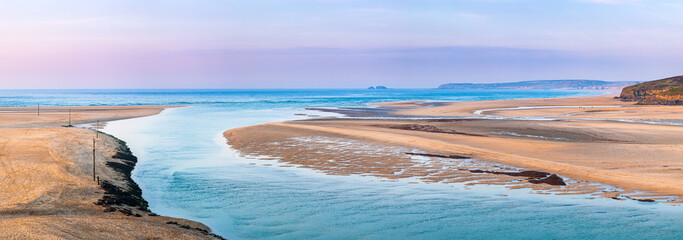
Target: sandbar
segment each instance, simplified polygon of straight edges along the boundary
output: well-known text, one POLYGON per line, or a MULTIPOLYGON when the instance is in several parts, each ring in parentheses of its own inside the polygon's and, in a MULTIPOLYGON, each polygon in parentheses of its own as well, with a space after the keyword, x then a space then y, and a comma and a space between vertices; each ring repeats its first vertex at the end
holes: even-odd
POLYGON ((682 106, 642 106, 620 101, 608 96, 443 103, 426 106, 422 101, 377 104, 389 108, 397 115, 432 116, 426 119, 315 119, 264 124, 228 130, 224 134, 229 144, 246 156, 268 156, 288 164, 316 169, 326 173, 346 175, 350 174, 369 175, 386 178, 414 177, 424 181, 441 182, 474 181, 478 183, 507 184, 514 188, 545 188, 557 193, 569 192, 594 193, 609 197, 645 191, 655 195, 683 197, 683 126, 676 125, 613 121, 617 119, 679 119, 683 110, 682 106), (505 179, 511 176, 489 176, 483 173, 495 171, 512 171, 515 167, 561 175, 569 183, 565 186, 544 186, 540 184, 530 185, 528 179, 521 178, 505 179), (421 159, 406 155, 403 151, 415 151, 446 155, 465 156, 488 163, 488 168, 477 164, 468 167, 468 163, 446 158, 421 159), (521 117, 565 115, 569 112, 584 117, 536 120, 510 118, 490 119, 474 112, 479 110, 510 108, 487 114, 521 117), (617 114, 606 111, 616 107, 634 109, 617 114), (387 154, 376 153, 393 147, 402 147, 387 154), (613 191, 594 184, 613 186, 621 190, 613 191), (559 108, 533 108, 538 106, 556 106, 559 108))

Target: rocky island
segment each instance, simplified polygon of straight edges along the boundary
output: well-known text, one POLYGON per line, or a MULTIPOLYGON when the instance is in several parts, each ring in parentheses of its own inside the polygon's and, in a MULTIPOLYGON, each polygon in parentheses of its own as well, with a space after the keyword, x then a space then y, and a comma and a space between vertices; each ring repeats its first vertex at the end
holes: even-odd
POLYGON ((636 101, 640 104, 649 105, 683 105, 683 75, 675 77, 641 83, 626 87, 623 89, 619 98, 625 101, 636 101))

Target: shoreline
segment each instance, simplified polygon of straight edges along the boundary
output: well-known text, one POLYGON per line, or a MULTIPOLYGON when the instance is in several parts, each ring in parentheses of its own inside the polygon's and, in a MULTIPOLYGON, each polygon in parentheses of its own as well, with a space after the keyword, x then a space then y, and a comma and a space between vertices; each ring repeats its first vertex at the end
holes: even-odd
POLYGON ((61 127, 69 124, 76 125, 101 122, 113 121, 155 115, 158 114, 165 109, 183 107, 183 106, 147 105, 149 106, 85 106, 63 107, 40 107, 39 111, 37 107, 0 107, 0 114, 3 118, 0 121, 0 128, 35 127, 61 127))
MULTIPOLYGON (((287 146, 294 143, 289 140, 303 137, 324 136, 339 139, 351 139, 368 143, 410 147, 436 154, 469 156, 479 159, 527 169, 559 174, 576 180, 607 184, 626 189, 619 194, 639 195, 631 191, 646 190, 656 196, 676 195, 683 198, 683 190, 680 186, 681 163, 676 161, 676 156, 683 156, 683 146, 670 144, 683 141, 676 133, 683 133, 681 127, 595 120, 586 120, 579 118, 545 121, 498 119, 424 119, 418 120, 396 119, 318 119, 265 124, 228 130, 224 134, 229 144, 247 156, 267 155, 270 150, 276 152, 273 157, 278 157, 286 163, 299 164, 333 174, 367 174, 375 171, 371 165, 357 161, 334 159, 334 163, 317 163, 313 160, 293 160, 292 156, 316 158, 294 148, 282 149, 252 146, 256 144, 287 146), (647 158, 655 162, 642 164, 639 160, 647 158)), ((609 115, 608 118, 636 118, 647 117, 660 120, 663 116, 672 116, 678 119, 683 118, 683 107, 638 106, 606 97, 587 96, 549 99, 535 99, 445 103, 427 107, 422 106, 421 102, 406 102, 381 104, 392 109, 394 115, 445 116, 456 116, 471 117, 476 110, 508 106, 515 107, 545 104, 553 106, 574 106, 593 105, 593 108, 535 108, 519 110, 503 110, 490 113, 514 116, 547 116, 564 115, 570 112, 575 115, 592 117, 609 115), (618 104, 629 110, 616 113, 605 106, 618 104)), ((386 167, 397 167, 402 174, 408 168, 398 165, 414 163, 396 160, 401 163, 386 162, 386 167)), ((326 148, 334 148, 330 145, 318 147, 310 151, 326 153, 326 148)), ((387 178, 397 177, 381 173, 387 178)), ((334 156, 344 156, 341 152, 334 156)))
MULTIPOLYGON (((673 126, 642 126, 638 123, 619 123, 600 120, 566 119, 555 121, 539 121, 504 119, 353 119, 314 119, 269 123, 232 129, 225 132, 224 136, 232 147, 248 157, 266 153, 291 166, 304 167, 335 175, 372 175, 392 180, 411 176, 426 182, 504 185, 510 188, 527 188, 542 194, 589 194, 614 199, 682 203, 661 198, 670 195, 683 196, 683 189, 676 188, 677 178, 668 183, 661 181, 661 176, 648 176, 641 173, 621 173, 571 160, 580 149, 596 151, 591 145, 599 145, 626 157, 635 151, 626 147, 647 148, 654 146, 670 152, 656 155, 657 159, 674 156, 683 149, 672 142, 683 142, 683 135, 675 136, 682 128, 673 126), (365 148, 370 153, 400 147, 397 151, 366 157, 352 151, 365 148), (609 184, 626 189, 622 191, 603 191, 590 183, 609 184), (554 154, 558 149, 565 159, 544 159, 542 155, 554 154), (337 152, 328 150, 345 144, 354 148, 337 148, 337 152), (532 148, 549 149, 539 155, 532 148), (574 172, 588 173, 581 178, 574 172), (646 190, 650 193, 639 193, 632 190, 646 190), (478 160, 491 163, 476 165, 478 160), (632 181, 627 185, 623 185, 624 180, 632 181), (596 128, 595 132, 582 130, 596 128), (637 184, 645 178, 646 184, 637 184), (441 168, 454 168, 443 172, 441 168), (488 144, 501 149, 491 149, 488 144)), ((98 169, 105 169, 102 180, 103 189, 88 180, 90 141, 96 130, 63 127, 69 107, 59 107, 43 112, 40 118, 30 109, 0 108, 0 116, 11 116, 0 121, 0 143, 9 142, 15 146, 41 145, 35 141, 46 141, 46 149, 30 149, 19 154, 34 154, 38 151, 47 151, 56 167, 50 173, 69 183, 55 188, 68 188, 76 198, 65 200, 48 189, 14 201, 12 208, 1 207, 0 230, 9 232, 8 236, 22 236, 55 221, 54 216, 72 223, 59 227, 75 233, 98 230, 107 233, 136 232, 139 226, 147 226, 156 232, 183 234, 189 239, 221 238, 210 234, 210 229, 203 224, 189 220, 159 216, 147 211, 137 184, 130 178, 136 159, 122 140, 103 133, 98 141, 98 159, 105 159, 106 163, 98 161, 98 169), (98 222, 112 226, 95 229, 84 222, 98 222), (111 203, 128 202, 127 207, 111 203), (100 141, 107 143, 100 147, 100 141)), ((655 120, 665 116, 680 117, 681 107, 634 106, 630 103, 621 103, 626 111, 616 112, 606 106, 614 103, 614 99, 586 96, 580 98, 598 106, 588 109, 580 107, 513 109, 498 109, 485 113, 498 116, 515 117, 558 116, 571 113, 575 116, 604 116, 615 118, 647 116, 655 120)), ((417 102, 390 103, 391 113, 434 114, 440 116, 471 114, 481 107, 517 104, 552 103, 554 107, 577 102, 576 97, 563 98, 486 101, 445 103, 425 106, 417 102)), ((117 120, 155 115, 171 106, 110 106, 98 107, 72 108, 73 124, 93 124, 98 119, 117 120)), ((681 172, 681 164, 671 161, 644 170, 658 171, 665 169, 674 175, 681 172)), ((630 168, 613 162, 601 162, 612 167, 630 168)), ((115 238, 138 238, 143 235, 126 235, 115 238)), ((15 179, 31 178, 27 171, 15 179)), ((0 147, 0 159, 16 153, 5 154, 0 147)), ((588 155, 590 161, 598 161, 597 155, 588 155)), ((108 238, 115 235, 103 235, 95 238, 108 238)), ((9 198, 0 194, 0 200, 9 198)))
POLYGON ((167 108, 180 106, 109 106, 105 107, 68 107, 46 108, 40 117, 29 108, 0 108, 0 116, 4 117, 0 125, 0 150, 2 161, 0 182, 3 189, 0 194, 3 203, 0 207, 0 235, 4 238, 80 238, 84 236, 94 239, 131 239, 154 238, 183 239, 223 239, 201 223, 189 220, 156 215, 147 209, 147 202, 142 197, 142 192, 130 175, 137 161, 124 142, 113 136, 92 129, 63 127, 66 113, 71 108, 72 125, 94 123, 98 120, 102 122, 155 115, 167 108), (96 174, 99 182, 92 176, 92 146, 95 141, 96 174))

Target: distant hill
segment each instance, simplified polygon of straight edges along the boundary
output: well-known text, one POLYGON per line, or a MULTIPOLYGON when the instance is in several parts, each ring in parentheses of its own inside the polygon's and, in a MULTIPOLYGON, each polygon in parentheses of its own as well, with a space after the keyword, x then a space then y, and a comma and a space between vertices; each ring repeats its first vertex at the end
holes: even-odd
POLYGON ((377 85, 379 86, 371 86, 367 88, 369 89, 388 89, 387 87, 382 85, 377 85))
POLYGON ((621 88, 638 83, 639 82, 614 82, 594 80, 536 80, 532 81, 511 82, 501 83, 487 83, 483 84, 467 83, 453 83, 443 84, 438 87, 441 89, 564 89, 573 90, 577 89, 596 90, 621 89, 621 88))
POLYGON ((683 76, 673 77, 659 80, 651 81, 633 85, 624 88, 621 93, 620 98, 626 101, 638 101, 638 104, 649 104, 672 105, 683 105, 683 76))

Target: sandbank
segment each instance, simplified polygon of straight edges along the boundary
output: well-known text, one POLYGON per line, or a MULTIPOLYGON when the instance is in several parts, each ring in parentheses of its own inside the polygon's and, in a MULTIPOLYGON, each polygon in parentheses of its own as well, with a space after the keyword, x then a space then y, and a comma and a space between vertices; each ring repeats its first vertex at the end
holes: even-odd
POLYGON ((471 117, 479 117, 483 115, 492 115, 504 117, 542 117, 549 116, 553 117, 572 118, 617 119, 672 119, 683 120, 683 114, 680 106, 638 105, 633 102, 625 102, 610 96, 587 96, 583 97, 552 98, 540 99, 498 100, 490 101, 460 102, 442 103, 432 107, 423 107, 426 103, 419 101, 379 103, 373 104, 378 106, 387 107, 395 110, 394 114, 410 116, 471 117))
MULTIPOLYGON (((660 195, 683 196, 683 126, 611 121, 593 107, 560 108, 595 119, 582 118, 538 121, 513 119, 446 119, 442 118, 415 120, 399 119, 366 120, 350 119, 324 119, 271 123, 228 130, 224 134, 231 146, 247 156, 269 156, 294 165, 312 168, 331 174, 358 174, 389 178, 414 177, 424 181, 449 182, 460 181, 464 178, 468 181, 510 184, 499 176, 488 176, 464 163, 448 158, 431 158, 425 167, 423 160, 408 156, 400 151, 417 151, 467 157, 492 163, 489 167, 473 166, 481 171, 512 171, 497 164, 557 174, 569 181, 566 186, 551 186, 553 192, 596 193, 609 197, 631 194, 635 191, 645 191, 660 195), (408 150, 393 150, 393 154, 375 155, 370 151, 359 151, 364 144, 379 151, 383 148, 402 147, 408 150), (619 187, 621 191, 600 190, 594 187, 596 183, 619 187), (343 150, 349 141, 355 141, 355 147, 343 150)), ((541 106, 610 106, 634 108, 639 111, 620 113, 619 118, 642 119, 646 117, 677 118, 683 111, 683 107, 640 106, 606 97, 576 97, 567 98, 445 103, 427 107, 421 102, 388 103, 379 105, 392 108, 397 115, 477 117, 476 110, 541 106)), ((520 110, 504 110, 508 116, 549 116, 558 113, 552 108, 532 108, 520 110)), ((549 188, 549 186, 522 184, 512 184, 510 188, 549 188)), ((528 179, 512 179, 516 183, 529 183, 528 179)))

